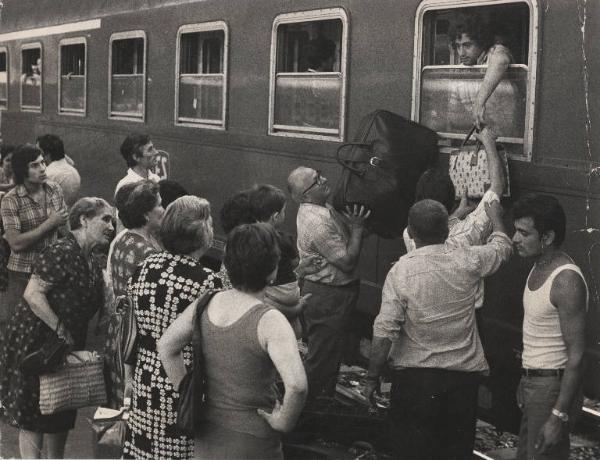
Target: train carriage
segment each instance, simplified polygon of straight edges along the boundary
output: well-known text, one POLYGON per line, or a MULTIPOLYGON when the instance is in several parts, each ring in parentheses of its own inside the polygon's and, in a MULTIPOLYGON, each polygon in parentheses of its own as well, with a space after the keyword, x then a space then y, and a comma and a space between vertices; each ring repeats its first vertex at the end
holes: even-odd
MULTIPOLYGON (((484 66, 459 66, 448 33, 465 14, 476 13, 493 27, 498 39, 509 43, 514 59, 487 112, 509 154, 512 198, 532 190, 557 195, 567 212, 568 230, 565 247, 583 269, 590 287, 590 300, 585 394, 600 398, 600 313, 598 283, 600 260, 600 182, 600 135, 595 127, 600 119, 600 80, 593 78, 600 70, 600 2, 581 0, 347 0, 243 1, 195 0, 3 0, 0 22, 0 106, 2 139, 8 143, 30 142, 47 131, 62 137, 82 176, 82 193, 110 198, 125 166, 118 149, 123 137, 133 131, 149 132, 155 145, 170 153, 170 177, 183 183, 191 192, 208 198, 218 211, 227 195, 261 181, 283 187, 288 173, 299 164, 313 165, 335 182, 341 173, 334 156, 340 143, 351 141, 362 117, 375 109, 388 109, 439 131, 441 151, 447 153, 457 146, 472 120, 462 105, 483 78, 484 66), (333 48, 333 63, 314 70, 305 49, 320 40, 333 48)), ((515 256, 508 265, 487 281, 483 334, 493 373, 479 398, 483 414, 501 426, 514 429, 519 417, 513 395, 518 377, 521 340, 522 292, 529 265, 515 256)), ((390 265, 405 251, 401 241, 370 237, 365 242, 360 264, 362 283, 357 330, 366 335, 378 310, 381 288, 390 265)), ((295 209, 290 209, 286 226, 294 230, 295 209)))

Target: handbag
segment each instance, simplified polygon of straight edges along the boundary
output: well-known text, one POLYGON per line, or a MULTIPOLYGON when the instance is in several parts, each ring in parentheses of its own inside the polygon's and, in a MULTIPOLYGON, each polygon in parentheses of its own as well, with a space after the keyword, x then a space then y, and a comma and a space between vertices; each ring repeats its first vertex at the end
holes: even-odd
MULTIPOLYGON (((479 141, 473 145, 467 145, 468 141, 475 129, 474 126, 467 135, 460 148, 452 151, 449 158, 449 175, 455 187, 455 195, 457 199, 461 198, 465 189, 467 190, 468 198, 481 199, 491 184, 487 154, 479 141)), ((497 148, 498 154, 504 170, 504 176, 505 180, 503 196, 510 197, 510 186, 508 164, 506 152, 501 144, 497 144, 497 148)))
MULTIPOLYGON (((68 345, 64 339, 58 337, 56 330, 49 335, 47 340, 40 349, 26 355, 20 363, 19 368, 22 373, 28 375, 37 375, 51 372, 57 368, 64 360, 68 349, 68 345)), ((57 331, 60 323, 57 324, 57 331)))
POLYGON ((76 351, 69 354, 64 365, 54 372, 39 375, 40 389, 40 395, 39 402, 41 414, 45 415, 83 407, 100 405, 106 402, 106 392, 103 371, 103 360, 96 352, 82 351, 76 351))
POLYGON ((122 408, 118 410, 103 407, 99 407, 94 414, 92 422, 93 440, 93 448, 94 458, 99 459, 112 459, 121 458, 127 430, 127 423, 128 413, 126 408, 122 408))
POLYGON ((194 314, 192 343, 193 347, 193 363, 191 368, 186 374, 180 383, 178 389, 179 397, 177 409, 177 416, 176 425, 178 430, 183 434, 193 438, 199 431, 201 426, 205 421, 206 386, 205 375, 203 371, 204 361, 202 350, 201 335, 201 318, 203 311, 217 291, 211 291, 203 295, 197 302, 196 309, 194 314))

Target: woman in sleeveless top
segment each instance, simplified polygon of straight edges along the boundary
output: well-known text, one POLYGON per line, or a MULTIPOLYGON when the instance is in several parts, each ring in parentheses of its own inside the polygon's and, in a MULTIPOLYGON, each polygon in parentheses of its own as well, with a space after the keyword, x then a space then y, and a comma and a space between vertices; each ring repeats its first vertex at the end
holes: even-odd
MULTIPOLYGON (((205 364, 203 371, 207 381, 205 417, 207 421, 196 436, 195 458, 208 459, 225 458, 248 459, 283 459, 280 434, 292 429, 303 407, 307 390, 306 376, 299 355, 293 330, 282 313, 263 304, 264 289, 275 279, 280 254, 275 230, 269 224, 257 223, 238 226, 228 236, 224 262, 234 289, 215 294, 202 314, 201 323, 202 348, 205 364), (274 386, 277 372, 285 385, 285 396, 282 403, 277 401, 274 386)), ((168 328, 158 344, 159 353, 168 377, 176 388, 186 373, 180 350, 192 339, 196 301, 168 328)))

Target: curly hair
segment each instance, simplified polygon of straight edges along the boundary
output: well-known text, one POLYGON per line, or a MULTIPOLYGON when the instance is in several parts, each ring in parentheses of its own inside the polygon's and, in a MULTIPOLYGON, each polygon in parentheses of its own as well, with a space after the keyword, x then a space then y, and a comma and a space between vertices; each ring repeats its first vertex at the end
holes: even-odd
POLYGON ((115 199, 115 205, 119 213, 119 217, 125 227, 129 229, 139 228, 145 225, 147 221, 145 214, 149 212, 157 206, 159 196, 159 185, 149 180, 142 180, 137 182, 123 185, 117 192, 115 199))
POLYGON ((565 239, 566 229, 566 216, 563 208, 555 197, 543 194, 529 193, 519 198, 515 203, 512 210, 513 220, 530 217, 533 221, 534 227, 538 232, 540 236, 549 231, 553 231, 555 235, 553 242, 554 247, 560 247, 565 239))

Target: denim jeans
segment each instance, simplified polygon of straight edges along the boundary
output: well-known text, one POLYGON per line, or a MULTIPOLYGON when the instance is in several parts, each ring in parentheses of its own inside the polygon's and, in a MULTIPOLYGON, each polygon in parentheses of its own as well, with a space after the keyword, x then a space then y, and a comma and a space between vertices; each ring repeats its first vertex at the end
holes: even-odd
POLYGON ((557 376, 531 377, 523 376, 517 389, 517 402, 523 414, 521 422, 517 460, 565 460, 569 458, 570 443, 569 438, 569 425, 578 414, 582 403, 582 394, 576 397, 572 408, 569 412, 571 422, 565 426, 560 442, 550 451, 544 454, 537 454, 534 447, 540 430, 551 415, 552 410, 559 396, 561 381, 561 377, 557 376))

